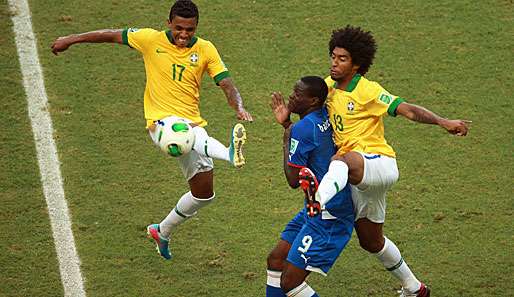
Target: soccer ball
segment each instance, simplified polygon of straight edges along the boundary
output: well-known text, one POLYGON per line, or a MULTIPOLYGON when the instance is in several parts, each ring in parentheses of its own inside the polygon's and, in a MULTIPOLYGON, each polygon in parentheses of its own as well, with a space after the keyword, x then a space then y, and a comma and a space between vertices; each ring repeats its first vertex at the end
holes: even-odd
POLYGON ((171 116, 157 121, 157 141, 160 148, 163 152, 174 157, 178 157, 188 153, 192 150, 195 138, 195 135, 192 128, 185 119, 177 117, 171 116))

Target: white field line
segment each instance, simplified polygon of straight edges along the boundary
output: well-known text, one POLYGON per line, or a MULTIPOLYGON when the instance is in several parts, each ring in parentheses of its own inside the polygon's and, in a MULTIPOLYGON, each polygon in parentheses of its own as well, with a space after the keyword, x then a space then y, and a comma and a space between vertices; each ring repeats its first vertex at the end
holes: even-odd
POLYGON ((53 135, 52 123, 47 104, 47 97, 44 85, 42 72, 38 57, 36 41, 32 28, 30 12, 27 0, 8 0, 13 22, 16 43, 28 105, 29 116, 35 141, 43 191, 47 204, 59 265, 61 278, 64 290, 64 297, 86 297, 80 269, 80 262, 75 246, 67 203, 65 199, 58 157, 53 135))

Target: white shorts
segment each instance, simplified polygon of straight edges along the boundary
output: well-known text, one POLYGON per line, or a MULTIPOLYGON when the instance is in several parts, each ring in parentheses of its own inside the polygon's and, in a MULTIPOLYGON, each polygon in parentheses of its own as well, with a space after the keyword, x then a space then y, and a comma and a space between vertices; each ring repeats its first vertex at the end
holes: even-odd
POLYGON ((364 157, 364 168, 363 179, 359 185, 351 185, 353 204, 354 202, 355 220, 366 218, 375 223, 383 223, 385 219, 386 205, 386 193, 393 184, 398 180, 399 174, 395 158, 376 154, 367 154, 358 152, 364 157))
MULTIPOLYGON (((178 162, 183 174, 187 181, 188 181, 197 174, 203 172, 211 171, 214 167, 212 158, 202 155, 197 152, 193 150, 187 154, 175 158, 178 162)), ((149 130, 149 134, 152 140, 157 147, 159 147, 157 139, 158 132, 158 128, 153 131, 149 130)), ((207 134, 206 130, 202 127, 198 126, 194 126, 193 131, 197 134, 207 134)), ((187 122, 192 122, 190 121, 186 119, 187 122)))

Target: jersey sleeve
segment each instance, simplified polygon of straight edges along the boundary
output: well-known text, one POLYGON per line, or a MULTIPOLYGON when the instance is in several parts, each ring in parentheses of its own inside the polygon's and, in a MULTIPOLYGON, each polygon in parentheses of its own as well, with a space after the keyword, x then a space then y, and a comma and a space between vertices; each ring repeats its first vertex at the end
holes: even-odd
POLYGON ((379 84, 375 82, 371 82, 369 87, 367 89, 367 93, 365 97, 367 101, 366 103, 366 108, 370 114, 377 116, 381 116, 387 114, 394 117, 396 116, 396 110, 399 104, 405 101, 403 98, 391 94, 386 90, 379 84))
POLYGON ((213 79, 216 84, 220 84, 218 83, 225 78, 231 76, 227 69, 220 56, 220 55, 215 47, 211 42, 207 42, 207 44, 205 48, 205 52, 207 56, 207 71, 209 76, 213 79))
POLYGON ((122 38, 123 44, 127 45, 137 50, 142 53, 146 53, 146 50, 151 43, 153 37, 157 31, 156 30, 147 28, 143 29, 129 28, 122 31, 122 38))
POLYGON ((289 156, 288 165, 295 167, 303 167, 307 166, 308 161, 310 152, 315 149, 316 145, 314 138, 315 127, 313 123, 309 121, 300 121, 295 124, 291 129, 290 141, 289 156))

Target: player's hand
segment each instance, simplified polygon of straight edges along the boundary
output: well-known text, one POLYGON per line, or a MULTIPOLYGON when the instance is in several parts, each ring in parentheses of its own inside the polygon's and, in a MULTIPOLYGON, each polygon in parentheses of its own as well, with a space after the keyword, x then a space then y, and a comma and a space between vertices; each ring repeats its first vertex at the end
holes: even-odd
POLYGON ((246 121, 253 122, 253 118, 252 115, 243 108, 239 108, 236 113, 237 113, 237 119, 240 120, 246 121))
POLYGON ((319 202, 315 201, 308 201, 307 204, 307 212, 309 216, 309 217, 313 217, 321 213, 321 207, 319 202))
POLYGON ((70 36, 66 36, 64 37, 60 37, 55 40, 51 46, 51 49, 54 55, 58 55, 59 52, 62 52, 68 49, 73 43, 70 36))
POLYGON ((440 125, 448 131, 448 133, 459 136, 466 136, 468 132, 471 121, 465 120, 444 120, 440 125))
POLYGON ((277 122, 282 125, 287 122, 290 122, 290 116, 291 112, 289 110, 286 105, 283 97, 281 93, 279 92, 273 92, 271 96, 272 98, 270 105, 271 108, 277 122))

